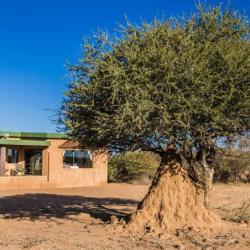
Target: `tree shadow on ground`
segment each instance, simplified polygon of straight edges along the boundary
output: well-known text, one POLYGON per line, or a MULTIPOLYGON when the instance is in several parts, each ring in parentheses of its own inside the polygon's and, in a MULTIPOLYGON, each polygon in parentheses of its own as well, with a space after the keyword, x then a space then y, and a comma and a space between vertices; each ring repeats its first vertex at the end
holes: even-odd
POLYGON ((24 218, 32 220, 50 219, 57 218, 63 218, 72 219, 72 216, 77 215, 81 213, 86 213, 95 218, 100 219, 105 222, 109 221, 112 215, 114 215, 119 218, 125 218, 129 212, 125 212, 122 210, 126 210, 126 206, 137 206, 137 201, 115 198, 96 198, 80 196, 74 196, 51 194, 39 194, 29 194, 9 196, 0 198, 0 216, 6 219, 20 219, 24 218), (114 208, 119 205, 119 209, 114 208), (125 209, 120 208, 125 206, 125 209))

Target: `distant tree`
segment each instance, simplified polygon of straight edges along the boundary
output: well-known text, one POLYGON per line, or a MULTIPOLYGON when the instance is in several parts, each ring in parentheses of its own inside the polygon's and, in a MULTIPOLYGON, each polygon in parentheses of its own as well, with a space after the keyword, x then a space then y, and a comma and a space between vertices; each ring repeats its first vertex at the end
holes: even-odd
POLYGON ((249 25, 246 18, 231 10, 222 11, 220 7, 206 9, 200 6, 196 14, 188 18, 163 21, 157 21, 139 26, 128 24, 120 29, 121 33, 114 38, 103 33, 84 42, 82 57, 77 65, 70 65, 69 69, 72 78, 70 86, 62 106, 61 120, 69 137, 80 142, 83 147, 94 148, 104 148, 117 151, 126 151, 140 149, 159 153, 162 159, 158 172, 146 198, 140 204, 139 209, 142 213, 148 202, 155 194, 154 190, 158 188, 165 173, 173 172, 172 162, 174 157, 187 173, 187 177, 192 184, 205 190, 205 198, 211 185, 213 174, 212 162, 216 149, 216 141, 223 137, 232 140, 238 136, 249 132, 250 124, 250 58, 249 25))

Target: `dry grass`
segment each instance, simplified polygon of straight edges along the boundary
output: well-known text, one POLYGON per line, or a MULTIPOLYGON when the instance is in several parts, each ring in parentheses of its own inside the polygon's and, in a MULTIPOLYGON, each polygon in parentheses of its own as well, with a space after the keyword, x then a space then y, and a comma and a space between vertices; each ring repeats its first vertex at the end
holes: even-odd
POLYGON ((227 221, 230 221, 238 223, 250 223, 250 198, 249 200, 242 202, 240 206, 232 209, 233 208, 230 208, 231 203, 227 205, 222 206, 217 209, 221 210, 225 215, 221 218, 227 221))

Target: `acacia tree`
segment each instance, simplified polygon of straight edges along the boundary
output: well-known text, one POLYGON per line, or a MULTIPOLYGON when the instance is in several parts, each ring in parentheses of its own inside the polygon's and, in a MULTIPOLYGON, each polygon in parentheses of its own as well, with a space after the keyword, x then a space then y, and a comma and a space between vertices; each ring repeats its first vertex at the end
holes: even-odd
MULTIPOLYGON (((139 26, 128 24, 120 29, 120 33, 114 38, 103 33, 85 41, 83 48, 83 54, 78 64, 68 66, 71 74, 71 83, 63 103, 61 111, 61 121, 69 137, 80 142, 82 146, 94 149, 99 148, 118 151, 124 151, 141 149, 159 153, 163 159, 148 194, 139 206, 137 214, 142 214, 144 210, 152 210, 152 206, 159 206, 155 211, 160 211, 166 202, 162 197, 160 201, 154 200, 159 188, 164 192, 169 188, 168 183, 161 181, 165 176, 169 176, 170 180, 180 173, 186 173, 185 178, 197 191, 195 195, 200 195, 202 190, 205 197, 210 186, 213 174, 212 164, 217 142, 222 138, 233 140, 238 136, 249 133, 250 121, 249 113, 250 109, 250 57, 249 26, 247 19, 230 10, 222 11, 220 7, 215 7, 207 9, 200 7, 193 16, 183 19, 173 19, 165 21, 157 21, 139 26), (178 163, 180 167, 178 172, 174 166, 178 163)), ((177 220, 176 212, 186 202, 177 200, 172 216, 177 220)), ((149 224, 160 224, 159 219, 154 219, 154 222, 147 220, 149 224)), ((178 180, 175 190, 185 196, 185 192, 178 190, 178 180)), ((161 217, 167 216, 163 211, 161 217)), ((187 194, 186 201, 191 199, 187 194)), ((184 217, 179 219, 185 223, 184 217)), ((206 215, 211 218, 211 213, 206 215)))

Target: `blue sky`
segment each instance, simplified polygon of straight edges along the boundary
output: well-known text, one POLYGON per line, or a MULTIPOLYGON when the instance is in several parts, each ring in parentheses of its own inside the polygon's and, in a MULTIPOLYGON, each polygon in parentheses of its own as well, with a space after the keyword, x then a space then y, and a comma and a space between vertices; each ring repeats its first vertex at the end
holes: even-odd
MULTIPOLYGON (((111 33, 118 24, 124 21, 124 15, 133 22, 139 22, 143 20, 151 21, 154 16, 177 16, 194 11, 194 1, 188 0, 119 0, 109 0, 105 1, 97 0, 86 1, 82 0, 21 0, 0 0, 0 124, 0 130, 19 131, 56 132, 57 126, 51 120, 55 114, 51 111, 59 108, 63 93, 67 86, 65 63, 67 61, 75 62, 79 56, 81 50, 80 46, 84 36, 89 35, 98 28, 106 29, 111 33)), ((231 0, 231 6, 244 10, 249 14, 249 0, 231 0)), ((206 1, 213 4, 221 1, 215 1, 206 1)))

